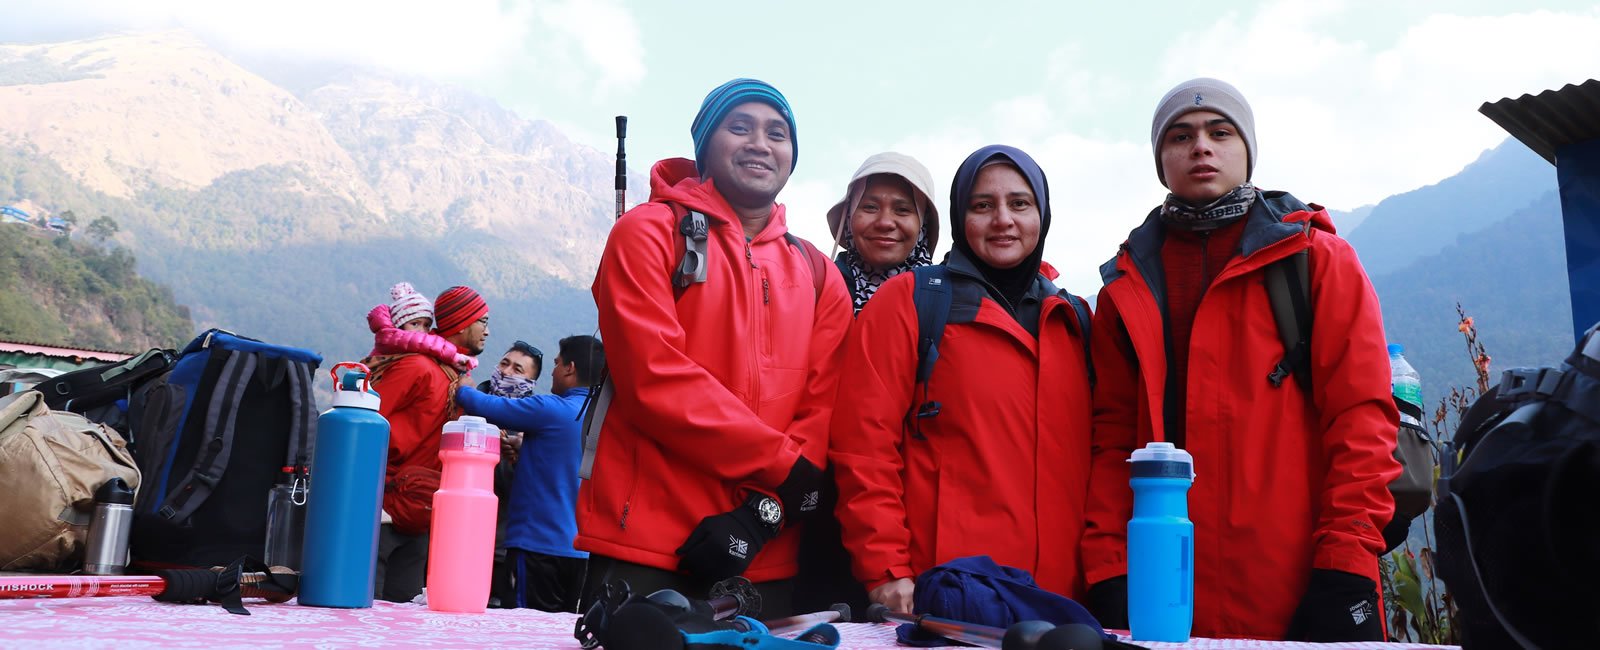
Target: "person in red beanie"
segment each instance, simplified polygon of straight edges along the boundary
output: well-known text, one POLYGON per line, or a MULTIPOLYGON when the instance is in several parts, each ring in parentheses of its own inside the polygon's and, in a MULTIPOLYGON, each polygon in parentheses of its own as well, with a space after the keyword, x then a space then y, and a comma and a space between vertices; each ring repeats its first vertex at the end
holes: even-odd
MULTIPOLYGON (((390 422, 390 437, 375 589, 377 598, 406 603, 422 592, 428 548, 428 532, 431 521, 431 493, 437 488, 441 466, 438 456, 442 426, 460 413, 452 397, 460 376, 455 367, 426 354, 408 353, 367 358, 374 389, 382 396, 379 412, 390 422)), ((457 285, 442 292, 435 301, 435 333, 456 346, 461 354, 475 357, 482 353, 489 333, 487 304, 474 289, 457 285)))

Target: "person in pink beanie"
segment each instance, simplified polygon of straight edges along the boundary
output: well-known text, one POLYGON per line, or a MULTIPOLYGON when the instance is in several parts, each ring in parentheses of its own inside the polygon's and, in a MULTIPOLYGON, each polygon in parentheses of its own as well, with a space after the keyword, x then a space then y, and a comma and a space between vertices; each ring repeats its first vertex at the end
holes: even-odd
POLYGON ((454 367, 460 372, 471 372, 477 365, 477 358, 459 352, 457 346, 431 331, 434 319, 433 303, 407 282, 398 282, 390 288, 391 303, 376 305, 367 315, 368 326, 374 334, 374 347, 368 356, 372 357, 410 353, 426 354, 454 367))

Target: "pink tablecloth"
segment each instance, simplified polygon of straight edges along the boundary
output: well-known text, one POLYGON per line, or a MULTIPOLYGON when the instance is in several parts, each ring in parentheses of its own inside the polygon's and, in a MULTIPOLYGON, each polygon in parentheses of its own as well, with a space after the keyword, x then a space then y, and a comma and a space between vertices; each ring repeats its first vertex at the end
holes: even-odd
MULTIPOLYGON (((482 615, 435 613, 420 605, 379 602, 372 609, 340 610, 246 601, 251 616, 234 616, 216 606, 175 605, 156 602, 144 596, 62 599, 0 600, 0 648, 114 648, 121 650, 144 648, 359 648, 471 648, 570 649, 580 648, 572 636, 575 616, 524 610, 492 610, 482 615)), ((1239 640, 1194 640, 1186 644, 1146 644, 1152 648, 1232 649, 1245 648, 1344 650, 1441 647, 1373 643, 1307 644, 1239 640)), ((844 641, 840 648, 869 649, 895 648, 893 625, 839 624, 844 641)))

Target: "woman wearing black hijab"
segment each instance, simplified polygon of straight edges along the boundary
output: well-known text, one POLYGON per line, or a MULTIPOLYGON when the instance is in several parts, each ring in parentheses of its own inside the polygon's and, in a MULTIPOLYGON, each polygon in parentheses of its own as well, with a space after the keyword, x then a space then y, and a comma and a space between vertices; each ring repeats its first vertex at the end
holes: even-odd
POLYGON ((1078 554, 1089 463, 1090 391, 1084 332, 1074 298, 1056 289, 1040 272, 1044 242, 1052 222, 1045 173, 1024 151, 996 144, 974 152, 960 167, 951 188, 950 225, 954 248, 938 271, 901 274, 884 283, 858 316, 847 341, 846 360, 832 427, 830 461, 835 465, 840 492, 839 517, 856 576, 870 591, 869 598, 904 613, 913 610, 915 576, 934 566, 959 557, 989 554, 997 563, 1030 571, 1043 588, 1074 598, 1081 595, 1078 554), (914 293, 948 290, 953 299, 928 382, 917 382, 919 323, 914 293))

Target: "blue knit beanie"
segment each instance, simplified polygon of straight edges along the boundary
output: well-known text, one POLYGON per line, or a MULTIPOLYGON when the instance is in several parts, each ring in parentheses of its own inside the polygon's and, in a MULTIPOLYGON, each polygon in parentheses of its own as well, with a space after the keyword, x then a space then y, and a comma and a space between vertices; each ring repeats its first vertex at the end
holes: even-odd
POLYGON ((783 94, 766 82, 747 78, 737 78, 722 84, 707 95, 691 126, 697 170, 703 174, 704 168, 701 157, 713 131, 734 107, 753 101, 758 101, 774 107, 783 117, 788 124, 793 151, 791 170, 798 159, 798 145, 795 122, 791 108, 783 94))

